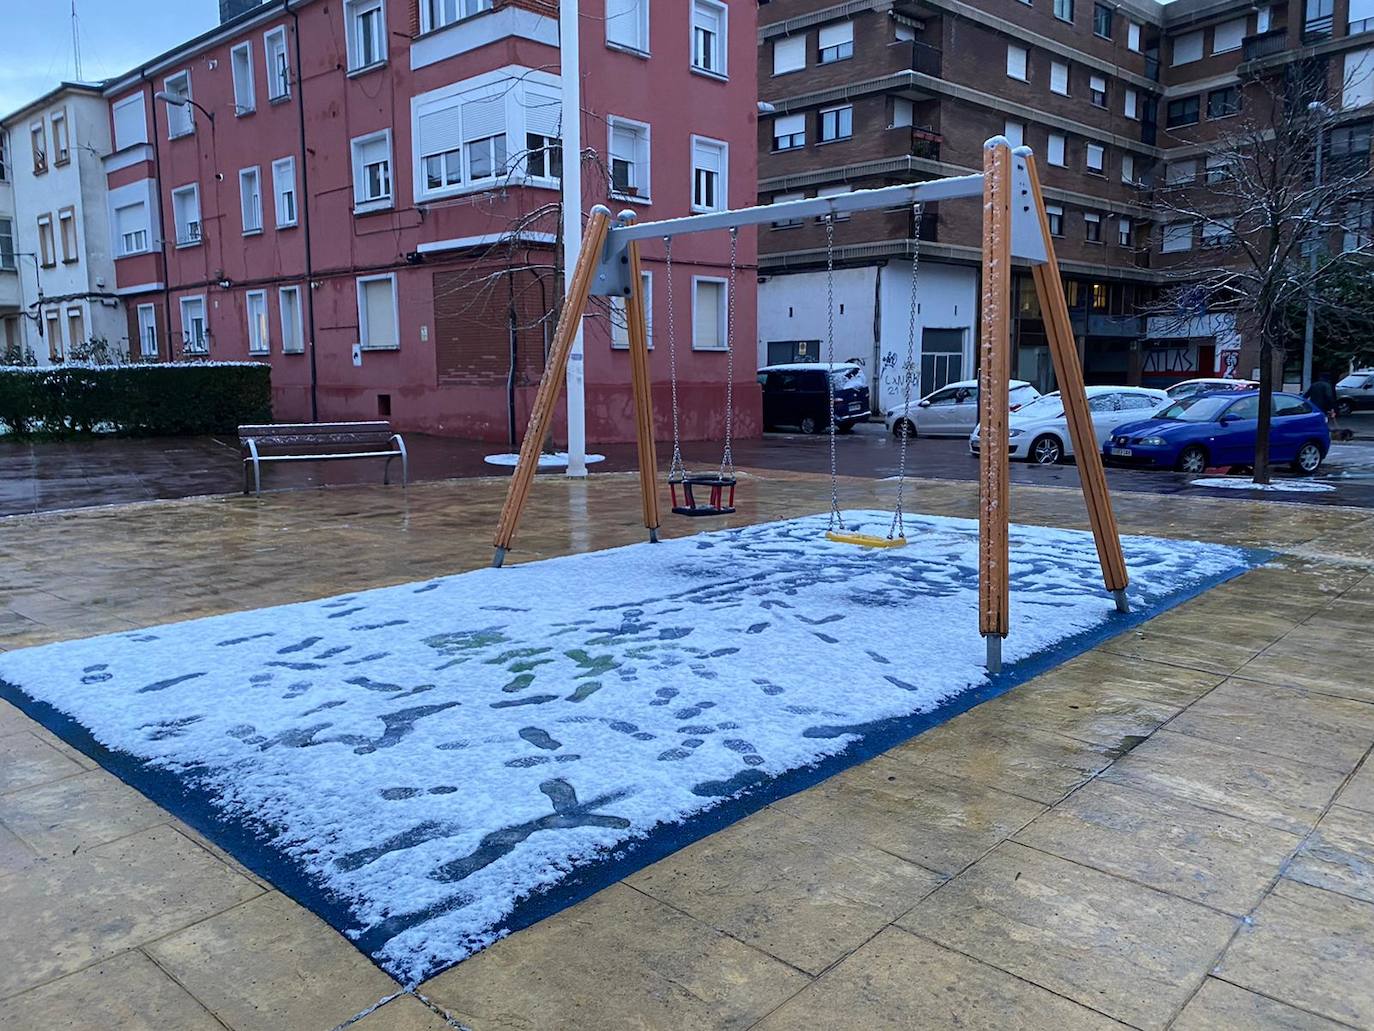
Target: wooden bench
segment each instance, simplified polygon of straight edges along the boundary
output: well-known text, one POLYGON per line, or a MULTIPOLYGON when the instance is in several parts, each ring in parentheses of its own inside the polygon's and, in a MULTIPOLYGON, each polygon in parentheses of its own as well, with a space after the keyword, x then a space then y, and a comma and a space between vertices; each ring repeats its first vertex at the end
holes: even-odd
POLYGON ((364 422, 247 425, 238 426, 245 475, 244 494, 249 492, 249 473, 254 493, 261 494, 261 464, 271 462, 321 461, 344 459, 384 458, 384 484, 389 483, 389 463, 396 458, 401 459, 403 487, 408 485, 408 456, 403 439, 386 421, 364 422))

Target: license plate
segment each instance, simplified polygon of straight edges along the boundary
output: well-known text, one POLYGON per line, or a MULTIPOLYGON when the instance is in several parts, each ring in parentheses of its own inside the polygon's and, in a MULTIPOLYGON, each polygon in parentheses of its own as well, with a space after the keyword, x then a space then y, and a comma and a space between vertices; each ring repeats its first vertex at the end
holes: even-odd
POLYGON ((1129 448, 1123 448, 1113 447, 1109 450, 1111 455, 1117 457, 1132 457, 1132 450, 1129 448))
POLYGON ((849 411, 854 412, 861 410, 862 406, 862 402, 852 402, 849 406, 849 411))

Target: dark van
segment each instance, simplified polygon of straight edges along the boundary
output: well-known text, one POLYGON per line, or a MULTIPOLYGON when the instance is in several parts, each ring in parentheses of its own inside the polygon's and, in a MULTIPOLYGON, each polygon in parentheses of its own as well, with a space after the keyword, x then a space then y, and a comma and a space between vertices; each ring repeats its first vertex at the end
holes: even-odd
POLYGON ((830 423, 828 409, 830 398, 829 376, 833 382, 835 423, 839 432, 849 432, 856 423, 867 420, 869 413, 869 392, 863 367, 852 363, 794 363, 769 366, 757 371, 762 390, 763 421, 765 430, 781 427, 796 428, 807 434, 827 431, 830 423))

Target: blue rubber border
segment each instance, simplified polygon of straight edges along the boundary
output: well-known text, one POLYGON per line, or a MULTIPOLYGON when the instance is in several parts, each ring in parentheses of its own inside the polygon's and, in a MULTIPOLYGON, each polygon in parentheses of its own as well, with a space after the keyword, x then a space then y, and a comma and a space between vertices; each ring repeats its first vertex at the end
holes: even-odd
MULTIPOLYGON (((1276 552, 1241 547, 1246 563, 1163 597, 1147 608, 1114 615, 1098 628, 1069 637, 1052 648, 1008 666, 985 685, 964 693, 929 712, 874 723, 865 735, 835 755, 748 788, 679 823, 665 826, 570 874, 555 887, 520 900, 500 929, 508 933, 523 929, 582 900, 649 865, 785 797, 801 791, 888 750, 1171 609, 1276 557, 1276 552)), ((0 678, 0 697, 218 845, 244 866, 336 928, 389 976, 396 976, 372 954, 384 943, 370 942, 351 918, 347 901, 320 887, 302 868, 268 845, 271 826, 227 819, 214 806, 212 792, 196 785, 194 775, 177 775, 151 766, 132 754, 104 747, 84 726, 46 702, 32 698, 15 685, 0 678)), ((425 971, 423 981, 457 964, 452 962, 425 971)))

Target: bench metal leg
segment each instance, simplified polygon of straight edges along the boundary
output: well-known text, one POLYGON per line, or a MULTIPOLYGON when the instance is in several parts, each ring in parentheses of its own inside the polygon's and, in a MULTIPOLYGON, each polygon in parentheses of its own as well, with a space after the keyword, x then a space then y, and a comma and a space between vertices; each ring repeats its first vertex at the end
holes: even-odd
POLYGON ((398 433, 391 438, 400 455, 402 466, 402 482, 403 488, 408 488, 408 453, 402 438, 398 433))
MULTIPOLYGON (((250 458, 252 466, 254 492, 257 496, 261 496, 261 484, 260 480, 261 466, 256 441, 250 438, 247 443, 250 454, 250 458)), ((247 491, 247 487, 245 482, 245 494, 247 491)))

